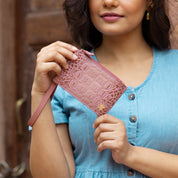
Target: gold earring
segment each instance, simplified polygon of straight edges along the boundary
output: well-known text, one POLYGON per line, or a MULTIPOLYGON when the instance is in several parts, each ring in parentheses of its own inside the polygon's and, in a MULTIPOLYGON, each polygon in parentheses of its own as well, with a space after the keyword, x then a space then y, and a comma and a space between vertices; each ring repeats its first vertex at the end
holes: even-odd
POLYGON ((149 21, 150 19, 150 13, 148 11, 146 15, 146 20, 149 21))

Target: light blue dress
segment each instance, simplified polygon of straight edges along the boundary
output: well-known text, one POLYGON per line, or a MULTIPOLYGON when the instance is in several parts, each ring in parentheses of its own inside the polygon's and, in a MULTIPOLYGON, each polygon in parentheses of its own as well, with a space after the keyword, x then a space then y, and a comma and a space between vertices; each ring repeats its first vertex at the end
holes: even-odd
MULTIPOLYGON (((146 80, 139 86, 135 88, 130 86, 116 103, 110 111, 109 114, 124 121, 127 130, 127 134, 129 142, 134 145, 158 150, 169 153, 178 154, 178 50, 170 50, 162 52, 154 49, 154 58, 152 68, 150 73, 146 80)), ((97 117, 96 114, 60 87, 58 87, 52 101, 52 108, 55 121, 56 124, 64 123, 68 123, 69 130, 72 144, 76 168, 76 178, 125 178, 130 177, 145 178, 146 176, 121 164, 116 164, 112 158, 110 150, 105 150, 101 152, 97 152, 97 146, 94 142, 94 130, 92 126, 97 117)), ((92 57, 97 61, 96 56, 92 57)))

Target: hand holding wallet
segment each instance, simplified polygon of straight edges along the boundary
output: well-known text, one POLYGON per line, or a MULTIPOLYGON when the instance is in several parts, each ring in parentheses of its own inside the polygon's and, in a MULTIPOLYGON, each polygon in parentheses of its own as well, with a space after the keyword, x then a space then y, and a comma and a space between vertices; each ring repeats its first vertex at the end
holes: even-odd
POLYGON ((70 60, 68 62, 68 69, 62 70, 60 75, 55 77, 54 78, 52 83, 41 102, 37 109, 28 122, 28 125, 32 126, 38 117, 46 103, 49 98, 55 90, 57 85, 59 85, 65 90, 97 114, 97 116, 100 116, 109 112, 109 111, 115 103, 121 96, 127 88, 125 84, 117 77, 89 56, 92 54, 84 50, 78 50, 74 53, 77 55, 78 59, 74 61, 70 60))

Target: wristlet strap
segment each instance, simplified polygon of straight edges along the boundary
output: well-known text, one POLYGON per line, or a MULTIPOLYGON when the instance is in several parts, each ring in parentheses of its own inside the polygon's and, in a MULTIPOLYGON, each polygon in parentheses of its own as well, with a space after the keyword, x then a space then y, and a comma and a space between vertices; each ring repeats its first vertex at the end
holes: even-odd
POLYGON ((38 106, 36 110, 29 120, 28 123, 28 125, 32 127, 35 122, 43 109, 47 102, 50 97, 51 97, 55 90, 57 86, 57 84, 56 84, 53 82, 52 82, 49 88, 45 94, 43 98, 38 106))

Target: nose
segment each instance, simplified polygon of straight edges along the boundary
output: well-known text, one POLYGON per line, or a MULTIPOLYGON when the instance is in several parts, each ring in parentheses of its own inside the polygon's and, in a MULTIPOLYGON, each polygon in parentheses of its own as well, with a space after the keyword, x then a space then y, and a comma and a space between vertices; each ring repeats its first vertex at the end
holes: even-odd
POLYGON ((103 0, 104 2, 104 6, 107 7, 117 7, 119 4, 119 0, 103 0))

